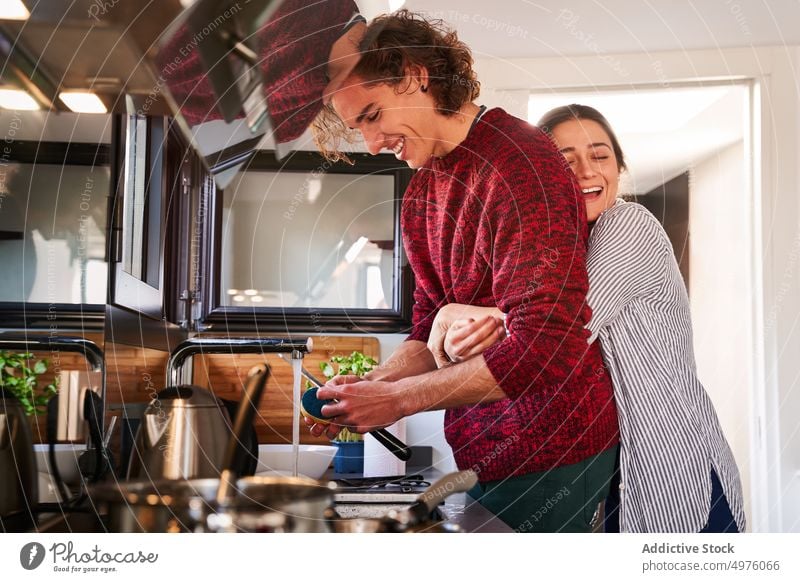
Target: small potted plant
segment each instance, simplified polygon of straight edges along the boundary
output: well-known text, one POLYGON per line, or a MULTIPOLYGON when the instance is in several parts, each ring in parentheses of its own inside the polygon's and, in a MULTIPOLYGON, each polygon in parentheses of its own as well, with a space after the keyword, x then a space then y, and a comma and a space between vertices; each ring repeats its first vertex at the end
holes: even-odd
POLYGON ((34 355, 30 353, 23 353, 0 351, 0 385, 10 391, 20 402, 28 416, 34 417, 46 413, 47 402, 57 393, 58 378, 53 382, 39 388, 38 383, 41 375, 47 372, 48 360, 39 360, 33 363, 33 368, 29 366, 34 355))
MULTIPOLYGON (((343 428, 332 442, 337 448, 337 452, 334 458, 334 469, 336 473, 363 473, 364 447, 362 435, 350 432, 347 428, 343 428)), ((356 375, 361 377, 373 369, 379 362, 355 350, 348 356, 333 356, 328 363, 324 362, 319 364, 324 377, 329 380, 337 375, 356 375)))

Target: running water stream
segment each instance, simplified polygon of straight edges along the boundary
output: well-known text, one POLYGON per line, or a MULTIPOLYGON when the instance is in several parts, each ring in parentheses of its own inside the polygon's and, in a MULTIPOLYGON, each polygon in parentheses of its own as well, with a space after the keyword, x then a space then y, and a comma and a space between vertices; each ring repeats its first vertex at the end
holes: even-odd
POLYGON ((302 354, 298 352, 292 352, 293 387, 292 396, 293 407, 292 438, 293 476, 298 476, 300 421, 301 389, 301 373, 303 362, 302 354))

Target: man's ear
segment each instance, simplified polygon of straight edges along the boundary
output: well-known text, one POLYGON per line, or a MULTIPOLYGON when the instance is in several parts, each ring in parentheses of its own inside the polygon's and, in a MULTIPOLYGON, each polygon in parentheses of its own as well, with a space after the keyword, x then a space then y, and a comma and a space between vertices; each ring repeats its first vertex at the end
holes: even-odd
POLYGON ((415 65, 407 67, 406 71, 406 81, 407 79, 406 91, 411 92, 419 91, 426 93, 429 88, 429 76, 427 68, 421 65, 415 65))

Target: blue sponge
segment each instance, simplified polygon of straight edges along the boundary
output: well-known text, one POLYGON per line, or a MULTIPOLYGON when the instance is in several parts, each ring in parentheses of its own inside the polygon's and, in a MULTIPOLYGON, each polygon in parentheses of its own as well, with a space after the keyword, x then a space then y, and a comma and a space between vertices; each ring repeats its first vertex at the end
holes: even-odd
POLYGON ((320 424, 330 424, 330 419, 324 416, 321 411, 322 407, 327 404, 335 402, 332 400, 322 400, 317 397, 317 388, 310 388, 303 393, 301 401, 301 413, 305 416, 320 424))

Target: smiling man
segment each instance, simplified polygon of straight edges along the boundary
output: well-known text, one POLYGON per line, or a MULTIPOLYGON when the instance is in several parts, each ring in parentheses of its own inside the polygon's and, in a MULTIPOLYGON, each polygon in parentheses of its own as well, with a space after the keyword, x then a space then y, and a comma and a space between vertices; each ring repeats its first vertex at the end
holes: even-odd
POLYGON ((425 410, 445 409, 445 433, 460 469, 474 468, 481 482, 473 495, 518 531, 587 531, 597 503, 606 496, 613 470, 618 428, 611 387, 597 347, 588 345, 584 326, 591 316, 585 301, 588 288, 585 261, 587 231, 582 194, 564 160, 543 132, 497 108, 487 111, 473 102, 480 93, 469 50, 452 32, 405 10, 370 22, 360 46, 363 55, 350 76, 331 97, 328 122, 316 126, 318 143, 330 157, 338 157, 337 145, 348 129, 360 132, 371 154, 387 149, 417 171, 404 196, 401 220, 404 245, 416 278, 413 328, 408 338, 381 367, 364 378, 338 377, 317 392, 320 398, 337 400, 321 411, 334 422, 326 427, 308 422, 313 434, 334 437, 342 425, 363 432, 392 424, 400 418, 425 410), (436 311, 450 302, 497 307, 507 314, 508 337, 472 359, 439 369, 426 345, 436 311))

